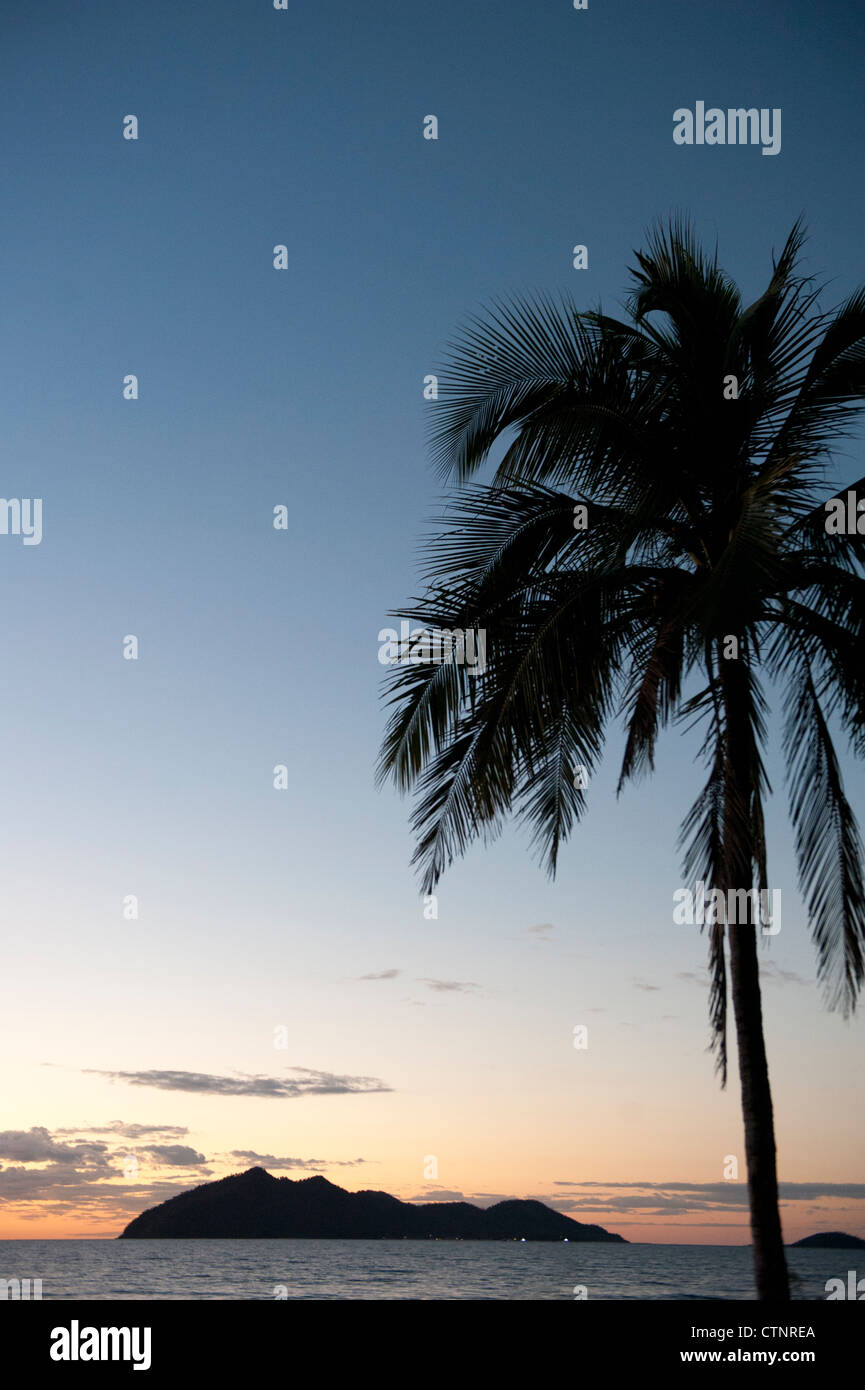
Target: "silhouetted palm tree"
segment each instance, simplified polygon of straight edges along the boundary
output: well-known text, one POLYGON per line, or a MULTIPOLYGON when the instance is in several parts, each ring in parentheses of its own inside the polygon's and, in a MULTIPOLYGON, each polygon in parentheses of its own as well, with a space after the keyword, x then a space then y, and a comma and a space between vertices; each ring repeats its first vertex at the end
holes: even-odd
MULTIPOLYGON (((831 312, 819 311, 816 288, 796 270, 804 233, 795 225, 762 297, 745 309, 736 285, 698 245, 690 226, 676 219, 653 232, 634 269, 625 322, 543 298, 503 303, 471 322, 454 344, 435 413, 434 454, 443 473, 458 484, 447 529, 431 543, 425 596, 397 614, 431 630, 486 629, 486 668, 430 659, 394 665, 387 678, 393 711, 378 772, 420 796, 413 821, 425 892, 476 836, 494 836, 509 811, 528 823, 548 871, 554 874, 560 847, 586 807, 584 786, 601 753, 605 725, 621 709, 627 735, 620 782, 652 768, 657 734, 672 719, 703 721, 708 780, 682 825, 685 883, 699 878, 719 890, 769 890, 762 804, 768 787, 762 758, 768 709, 761 681, 768 680, 783 700, 790 801, 801 883, 828 1005, 850 1012, 865 974, 865 899, 859 831, 844 792, 829 722, 837 721, 860 756, 865 750, 865 535, 830 533, 822 494, 830 452, 865 401, 865 289, 831 312), (514 432, 490 487, 470 481, 506 431, 514 432)), ((773 1114, 762 1022, 755 924, 709 924, 712 1037, 723 1085, 726 1080, 727 952, 735 1018, 758 1298, 784 1301, 789 1295, 778 1203, 773 1114)), ((849 485, 865 498, 865 477, 849 485)))

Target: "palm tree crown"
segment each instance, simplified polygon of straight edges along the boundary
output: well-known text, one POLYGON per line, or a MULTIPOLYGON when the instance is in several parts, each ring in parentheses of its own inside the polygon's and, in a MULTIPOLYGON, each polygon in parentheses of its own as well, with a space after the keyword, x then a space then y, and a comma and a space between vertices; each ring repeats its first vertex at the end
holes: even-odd
MULTIPOLYGON (((865 974, 865 894, 859 833, 844 788, 830 726, 837 722, 860 755, 865 751, 864 536, 827 531, 825 483, 831 450, 865 400, 865 289, 828 313, 817 308, 818 289, 796 270, 804 233, 797 222, 759 299, 745 308, 736 285, 699 246, 689 225, 676 220, 654 231, 636 263, 624 321, 545 298, 500 303, 468 325, 453 347, 434 418, 433 450, 442 474, 458 485, 444 531, 429 544, 425 594, 398 614, 433 630, 481 628, 488 634, 485 670, 447 661, 398 664, 387 675, 392 712, 378 773, 419 794, 413 821, 425 892, 474 838, 495 836, 508 812, 527 823, 546 868, 554 874, 561 846, 586 808, 585 777, 598 763, 608 722, 623 713, 627 737, 619 784, 652 768, 658 732, 673 718, 702 724, 708 779, 681 827, 685 876, 725 888, 768 888, 764 822, 767 686, 780 693, 800 880, 829 1005, 850 1011, 865 974), (512 436, 489 486, 472 481, 504 433, 512 436)), ((710 927, 711 1014, 718 1065, 726 1078, 726 934, 723 920, 710 927)), ((865 478, 847 485, 865 496, 865 478)))

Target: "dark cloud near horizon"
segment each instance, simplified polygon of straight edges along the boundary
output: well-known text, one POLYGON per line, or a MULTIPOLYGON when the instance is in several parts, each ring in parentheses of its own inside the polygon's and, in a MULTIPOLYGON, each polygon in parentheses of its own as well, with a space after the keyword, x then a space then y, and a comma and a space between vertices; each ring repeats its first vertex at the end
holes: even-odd
POLYGON ((0 1200, 8 1207, 23 1207, 16 1213, 20 1218, 37 1220, 49 1216, 84 1216, 105 1223, 123 1224, 146 1208, 190 1189, 189 1180, 166 1180, 109 1182, 110 1174, 70 1169, 64 1165, 51 1165, 41 1169, 7 1168, 0 1170, 0 1200), (28 1203, 39 1203, 35 1210, 27 1211, 28 1203))
POLYGON ((402 1199, 409 1203, 426 1204, 438 1202, 471 1202, 474 1200, 458 1190, 440 1189, 433 1189, 402 1199))
MULTIPOLYGON (((515 1199, 515 1193, 488 1193, 484 1192, 466 1193, 459 1190, 431 1187, 402 1200, 412 1203, 458 1202, 465 1202, 484 1209, 500 1202, 515 1199)), ((543 1198, 542 1200, 552 1207, 560 1199, 553 1199, 543 1198)))
POLYGON ((180 1145, 149 1146, 142 1151, 155 1158, 158 1162, 167 1166, 199 1166, 209 1162, 204 1155, 199 1153, 189 1146, 180 1145))
MULTIPOLYGON (((93 1142, 74 1144, 58 1142, 57 1135, 80 1132, 66 1128, 53 1133, 47 1127, 37 1126, 28 1131, 0 1131, 0 1157, 14 1161, 0 1166, 0 1203, 23 1219, 74 1214, 94 1219, 100 1231, 106 1222, 124 1223, 143 1209, 189 1188, 189 1180, 141 1179, 138 1167, 129 1172, 127 1166, 131 1151, 123 1142, 131 1133, 134 1137, 176 1129, 185 1134, 183 1127, 128 1124, 118 1121, 83 1132, 100 1132, 112 1135, 116 1143, 93 1142)), ((165 1168, 195 1168, 197 1181, 212 1175, 204 1156, 188 1145, 154 1145, 138 1147, 137 1153, 165 1168)))
MULTIPOLYGON (((113 1225, 119 1231, 134 1215, 190 1188, 190 1176, 195 1184, 213 1176, 205 1155, 185 1144, 140 1144, 131 1150, 124 1140, 186 1131, 182 1126, 158 1126, 117 1121, 93 1129, 113 1136, 115 1143, 66 1144, 56 1140, 59 1133, 40 1125, 28 1131, 0 1131, 0 1157, 13 1160, 0 1166, 0 1204, 22 1220, 74 1215, 92 1223, 93 1233, 102 1234, 113 1225), (130 1170, 127 1163, 134 1152, 142 1163, 130 1170), (187 1178, 169 1176, 171 1170, 190 1170, 187 1178), (145 1162, 154 1174, 150 1177, 141 1169, 145 1162)), ((235 1151, 234 1158, 249 1161, 264 1160, 272 1167, 308 1164, 311 1172, 327 1165, 353 1167, 366 1163, 365 1159, 341 1160, 293 1160, 247 1151, 235 1151)), ((63 1133, 78 1133, 68 1128, 63 1133)))
MULTIPOLYGON (((12 1161, 0 1167, 0 1196, 9 1201, 26 1201, 34 1194, 63 1187, 97 1183, 126 1176, 126 1165, 131 1155, 127 1147, 97 1142, 70 1144, 59 1142, 47 1127, 37 1126, 28 1131, 0 1131, 0 1158, 12 1161)), ((209 1176, 206 1157, 188 1145, 140 1145, 136 1153, 152 1158, 156 1164, 169 1167, 194 1167, 209 1176)), ((153 1126, 113 1126, 110 1131, 118 1140, 127 1136, 119 1131, 151 1131, 153 1126)))
POLYGON ((38 1126, 26 1131, 0 1131, 0 1159, 7 1159, 20 1163, 44 1162, 48 1161, 63 1165, 75 1166, 85 1163, 103 1167, 107 1164, 107 1145, 99 1142, 72 1144, 58 1143, 46 1127, 38 1126))
POLYGON ((53 1132, 58 1135, 89 1134, 109 1134, 131 1139, 138 1139, 150 1136, 183 1138, 190 1132, 186 1126, 138 1124, 114 1121, 102 1126, 86 1126, 58 1129, 53 1132))
POLYGON ((94 1074, 135 1086, 166 1090, 229 1096, 254 1096, 266 1098, 295 1098, 310 1094, 360 1094, 391 1091, 392 1087, 375 1077, 340 1075, 303 1067, 291 1067, 294 1076, 283 1078, 260 1075, 240 1074, 231 1077, 175 1070, 115 1071, 92 1068, 82 1069, 85 1074, 94 1074))
POLYGON ((426 977, 418 977, 419 981, 426 984, 432 990, 439 992, 470 992, 481 987, 474 982, 443 980, 426 977))
POLYGON ((388 980, 396 978, 402 973, 400 969, 390 969, 376 973, 370 973, 356 978, 362 981, 373 981, 388 980))
POLYGON ((343 1166, 351 1167, 366 1164, 368 1160, 361 1158, 350 1160, 329 1160, 313 1158, 307 1159, 260 1154, 250 1150, 233 1150, 229 1156, 254 1164, 259 1164, 267 1169, 319 1169, 328 1167, 343 1166))
MULTIPOLYGON (((570 1182, 555 1179, 553 1187, 570 1188, 572 1195, 541 1199, 565 1211, 612 1215, 636 1213, 676 1216, 697 1212, 747 1211, 748 1200, 746 1183, 720 1180, 712 1183, 658 1182, 570 1182)), ((778 1188, 782 1204, 835 1198, 854 1201, 865 1200, 865 1183, 781 1183, 778 1188)))
MULTIPOLYGON (((576 1189, 588 1188, 609 1190, 616 1189, 695 1192, 724 1191, 731 1189, 746 1189, 745 1183, 720 1180, 710 1183, 621 1181, 610 1182, 554 1180, 554 1186, 566 1186, 576 1189)), ((842 1195, 865 1199, 865 1183, 780 1182, 778 1187, 783 1190, 782 1195, 806 1197, 810 1194, 825 1196, 842 1195)))

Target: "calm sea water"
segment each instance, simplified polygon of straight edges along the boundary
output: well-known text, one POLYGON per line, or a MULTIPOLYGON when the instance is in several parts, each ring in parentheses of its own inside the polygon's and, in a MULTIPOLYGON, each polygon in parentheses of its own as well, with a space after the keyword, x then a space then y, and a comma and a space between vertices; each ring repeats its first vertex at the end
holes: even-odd
MULTIPOLYGON (((42 1278, 42 1299, 151 1300, 377 1299, 570 1300, 577 1284, 586 1286, 588 1300, 754 1299, 749 1247, 488 1242, 411 1241, 234 1240, 0 1241, 0 1278, 42 1278)), ((859 1277, 865 1276, 865 1251, 789 1250, 788 1259, 796 1299, 825 1300, 825 1282, 861 1265, 859 1277)))

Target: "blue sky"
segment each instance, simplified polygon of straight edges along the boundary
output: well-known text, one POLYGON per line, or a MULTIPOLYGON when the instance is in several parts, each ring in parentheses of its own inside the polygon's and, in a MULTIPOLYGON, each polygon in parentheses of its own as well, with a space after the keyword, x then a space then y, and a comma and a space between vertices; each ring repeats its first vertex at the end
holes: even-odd
MULTIPOLYGON (((610 1135, 579 1160, 584 1178, 717 1179, 721 1155, 740 1143, 735 1082, 720 1096, 706 1054, 706 991, 677 973, 700 973, 706 943, 670 923, 678 824, 700 785, 693 738, 666 738, 657 779, 614 802, 618 734, 555 886, 547 882, 513 832, 445 877, 437 922, 424 921, 411 870, 407 806, 372 782, 383 722, 376 633, 416 588, 416 552, 441 491, 427 460, 422 385, 460 321, 499 293, 566 290, 585 306, 620 304, 634 250, 652 219, 683 208, 749 297, 759 293, 793 220, 803 211, 810 231, 807 265, 839 301, 863 276, 860 60, 865 17, 855 8, 791 4, 757 13, 751 5, 508 3, 304 3, 278 13, 264 0, 36 7, 8 0, 0 24, 4 197, 0 206, 2 494, 45 499, 42 545, 0 536, 4 743, 0 850, 11 958, 1 992, 8 1062, 20 1079, 11 1128, 113 1119, 184 1119, 203 1150, 273 1148, 285 1128, 308 1153, 344 1135, 343 1159, 362 1140, 390 1190, 420 1185, 422 1154, 448 1144, 459 1156, 445 1182, 467 1191, 555 1182, 581 1123, 610 1135), (408 1106, 355 1096, 294 1101, 278 1117, 271 1102, 208 1100, 119 1091, 80 1069, 271 1072, 283 1063, 385 1079, 408 1106), (783 149, 675 147, 671 113, 696 102, 783 109, 783 149), (680 1066, 711 1139, 661 1137, 637 1173, 610 1160, 649 1117, 640 1098, 655 1068, 680 1066), (585 1101, 573 1077, 570 1032, 596 1008, 610 1067, 585 1101), (459 1141, 476 1092, 488 1095, 492 1147, 459 1141), (537 1096, 537 1147, 515 1140, 515 1096, 537 1096), (274 1057, 271 1036, 288 1024, 291 1054, 274 1057), (140 920, 123 922, 120 902, 138 894, 140 920), (289 766, 290 790, 272 790, 274 764, 289 766), (125 374, 139 376, 140 400, 121 399, 125 374), (140 660, 122 660, 122 638, 139 636, 140 660), (139 140, 120 138, 125 114, 139 116, 139 140), (272 530, 274 505, 289 506, 288 531, 272 530), (589 270, 572 270, 574 244, 588 246, 589 270), (276 243, 289 247, 289 271, 272 269, 276 243), (421 138, 426 114, 439 117, 439 140, 421 138), (359 975, 400 969, 392 981, 359 982, 359 975)), ((784 1177, 847 1181, 864 1136, 828 1081, 859 1058, 862 1033, 823 1012, 813 979, 785 818, 772 807, 771 870, 786 902, 766 992, 784 1177), (838 1122, 839 1152, 814 1144, 813 1130, 838 1122)), ((860 441, 847 441, 838 477, 862 474, 860 441)))

